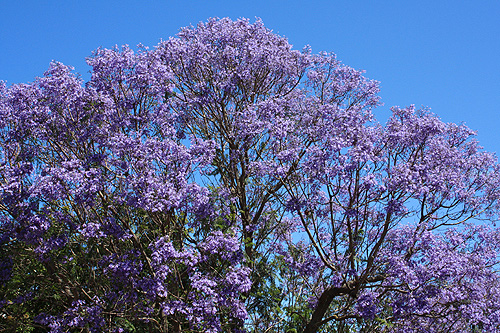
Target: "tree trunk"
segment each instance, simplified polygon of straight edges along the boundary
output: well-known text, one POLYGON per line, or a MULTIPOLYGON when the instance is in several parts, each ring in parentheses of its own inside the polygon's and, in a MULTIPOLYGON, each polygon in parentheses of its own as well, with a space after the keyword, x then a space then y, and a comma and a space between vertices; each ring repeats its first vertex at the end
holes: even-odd
POLYGON ((312 315, 311 319, 304 329, 303 333, 315 333, 319 328, 322 324, 323 318, 330 305, 335 297, 349 293, 350 289, 346 287, 330 287, 325 289, 319 299, 315 310, 312 315))

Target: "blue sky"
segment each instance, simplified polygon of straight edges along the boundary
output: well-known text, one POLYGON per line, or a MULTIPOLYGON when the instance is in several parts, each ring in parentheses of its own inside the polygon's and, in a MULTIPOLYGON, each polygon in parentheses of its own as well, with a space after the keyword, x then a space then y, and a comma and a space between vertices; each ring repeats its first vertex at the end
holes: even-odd
POLYGON ((385 105, 375 111, 377 118, 384 123, 392 105, 404 106, 411 104, 427 106, 446 122, 465 123, 479 133, 478 138, 486 150, 500 152, 500 0, 464 1, 427 0, 413 1, 396 0, 386 1, 365 0, 253 1, 152 0, 136 1, 71 1, 0 0, 0 78, 9 84, 31 81, 46 70, 51 60, 56 60, 72 66, 87 80, 89 67, 85 63, 85 59, 95 48, 126 44, 134 46, 140 43, 152 47, 160 41, 176 34, 180 27, 204 21, 210 17, 251 18, 260 17, 268 28, 285 37, 299 50, 306 44, 312 45, 313 52, 326 51, 336 53, 342 62, 357 69, 366 69, 366 76, 381 82, 381 96, 385 105))

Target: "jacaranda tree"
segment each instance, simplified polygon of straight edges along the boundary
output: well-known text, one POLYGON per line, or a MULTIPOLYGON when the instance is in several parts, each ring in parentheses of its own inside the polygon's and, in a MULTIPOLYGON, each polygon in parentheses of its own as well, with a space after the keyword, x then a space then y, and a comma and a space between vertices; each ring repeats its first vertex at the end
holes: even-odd
POLYGON ((494 155, 483 151, 467 126, 445 123, 427 110, 394 107, 386 125, 377 124, 371 110, 379 105, 378 83, 364 78, 363 73, 341 64, 332 54, 293 50, 287 40, 266 29, 260 21, 213 19, 182 31, 151 50, 142 46, 135 52, 129 48, 98 49, 87 60, 92 76, 86 84, 65 65, 53 61, 45 75, 28 84, 0 85, 0 330, 28 332, 498 332, 500 328, 499 231, 494 227, 499 213, 500 170, 494 155))

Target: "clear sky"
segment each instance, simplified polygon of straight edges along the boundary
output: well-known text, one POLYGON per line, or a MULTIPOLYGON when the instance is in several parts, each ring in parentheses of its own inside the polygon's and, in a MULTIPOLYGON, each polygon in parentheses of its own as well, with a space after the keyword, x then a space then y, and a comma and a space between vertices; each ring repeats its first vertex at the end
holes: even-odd
POLYGON ((299 50, 306 44, 312 45, 313 52, 326 51, 336 53, 342 62, 357 69, 366 69, 366 76, 381 82, 381 96, 385 105, 375 111, 377 118, 384 123, 390 106, 425 105, 447 122, 465 123, 479 133, 478 138, 486 149, 500 154, 500 0, 422 0, 416 1, 394 0, 266 0, 245 1, 189 0, 98 1, 50 0, 45 1, 23 0, 0 0, 0 78, 9 84, 31 81, 46 70, 51 60, 56 60, 72 66, 87 80, 89 68, 84 59, 99 46, 108 48, 121 44, 154 46, 160 41, 176 34, 180 27, 204 21, 210 17, 251 18, 260 17, 268 28, 285 37, 299 50))

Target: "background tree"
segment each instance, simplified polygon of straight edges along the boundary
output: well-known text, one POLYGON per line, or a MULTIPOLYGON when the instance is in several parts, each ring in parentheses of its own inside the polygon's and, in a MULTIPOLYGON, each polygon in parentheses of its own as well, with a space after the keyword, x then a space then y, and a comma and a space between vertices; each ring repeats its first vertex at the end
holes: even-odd
POLYGON ((385 126, 376 123, 370 111, 379 104, 378 84, 325 53, 314 54, 307 48, 296 52, 286 40, 266 29, 260 21, 213 19, 185 29, 152 50, 141 46, 136 54, 129 47, 96 50, 88 60, 93 77, 85 84, 61 63, 52 63, 45 75, 31 83, 0 87, 1 273, 1 328, 52 331, 94 331, 217 332, 224 331, 283 332, 354 331, 378 332, 405 331, 498 331, 500 321, 498 261, 499 239, 493 223, 497 218, 500 179, 496 158, 479 147, 472 131, 462 125, 446 124, 425 109, 393 108, 393 114, 385 126))

